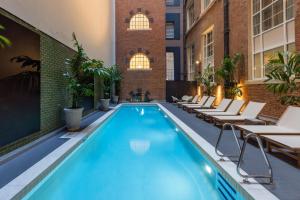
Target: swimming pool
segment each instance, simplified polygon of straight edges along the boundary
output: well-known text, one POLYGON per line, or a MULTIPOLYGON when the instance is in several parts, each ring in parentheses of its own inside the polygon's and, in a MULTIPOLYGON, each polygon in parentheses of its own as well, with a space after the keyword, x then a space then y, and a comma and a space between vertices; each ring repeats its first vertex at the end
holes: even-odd
POLYGON ((107 120, 81 145, 45 178, 24 198, 29 200, 36 199, 40 200, 55 199, 55 200, 66 199, 74 200, 78 199, 129 200, 173 200, 226 199, 243 199, 227 182, 201 153, 198 149, 176 125, 162 112, 158 106, 133 105, 129 106, 123 105, 107 120))

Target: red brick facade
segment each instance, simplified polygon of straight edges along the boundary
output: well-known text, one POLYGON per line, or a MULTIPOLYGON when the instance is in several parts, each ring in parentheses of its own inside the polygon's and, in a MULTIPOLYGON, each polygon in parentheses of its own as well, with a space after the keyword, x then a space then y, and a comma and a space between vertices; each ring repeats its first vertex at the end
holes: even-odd
POLYGON ((116 0, 116 60, 118 65, 120 65, 123 73, 123 78, 121 86, 121 99, 126 100, 129 96, 129 92, 141 87, 144 92, 148 90, 151 94, 151 98, 158 100, 165 100, 165 82, 166 72, 165 67, 166 63, 165 58, 165 0, 116 0), (138 52, 142 52, 146 54, 151 61, 150 66, 151 70, 129 70, 129 62, 132 56, 138 52), (130 17, 139 12, 140 12, 148 16, 150 20, 150 26, 151 30, 128 30, 130 17))
MULTIPOLYGON (((266 89, 266 85, 262 82, 255 84, 248 84, 247 81, 249 79, 248 66, 253 65, 248 61, 251 57, 251 24, 251 19, 252 15, 251 10, 251 1, 247 0, 240 0, 236 1, 229 1, 229 31, 230 29, 229 50, 231 56, 237 53, 240 53, 244 55, 244 60, 238 71, 240 81, 243 86, 244 96, 243 94, 243 99, 261 102, 266 102, 267 104, 261 114, 264 115, 274 117, 279 117, 286 108, 286 106, 282 106, 279 101, 279 96, 273 94, 266 89)), ((196 60, 201 60, 201 56, 203 55, 202 33, 210 26, 214 26, 214 58, 215 68, 219 68, 224 56, 224 16, 223 1, 213 1, 212 5, 204 12, 200 13, 201 9, 200 1, 195 0, 194 2, 196 23, 186 34, 186 45, 194 44, 195 48, 196 60)), ((300 51, 300 1, 296 1, 296 14, 295 27, 296 47, 297 51, 300 51)), ((199 72, 201 69, 201 63, 198 67, 199 72)))

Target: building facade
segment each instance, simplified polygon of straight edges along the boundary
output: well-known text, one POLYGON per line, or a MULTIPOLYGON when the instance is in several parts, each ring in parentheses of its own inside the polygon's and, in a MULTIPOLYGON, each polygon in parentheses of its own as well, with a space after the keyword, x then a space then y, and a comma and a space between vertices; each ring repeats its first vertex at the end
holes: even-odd
POLYGON ((116 0, 116 53, 116 63, 121 67, 123 78, 121 86, 121 101, 130 98, 129 92, 140 89, 144 92, 150 92, 150 98, 158 100, 165 100, 166 70, 166 58, 165 51, 166 47, 165 42, 165 0, 154 0, 150 1, 146 0, 116 0))
POLYGON ((166 8, 166 63, 166 81, 175 81, 184 80, 185 76, 184 67, 184 25, 183 4, 183 0, 165 0, 166 8))
MULTIPOLYGON (((280 105, 278 96, 273 94, 266 89, 265 78, 266 70, 264 66, 268 63, 269 58, 273 56, 279 51, 288 51, 293 52, 299 49, 299 24, 299 1, 289 0, 246 0, 232 1, 224 0, 220 1, 212 0, 186 0, 184 5, 186 16, 186 69, 190 75, 189 79, 193 79, 196 72, 201 72, 210 65, 216 71, 221 64, 224 57, 228 55, 232 56, 237 53, 243 54, 243 59, 237 70, 239 85, 242 87, 243 93, 242 99, 268 103, 261 114, 273 117, 279 117, 287 107, 280 105)), ((217 96, 222 96, 219 91, 217 96)))

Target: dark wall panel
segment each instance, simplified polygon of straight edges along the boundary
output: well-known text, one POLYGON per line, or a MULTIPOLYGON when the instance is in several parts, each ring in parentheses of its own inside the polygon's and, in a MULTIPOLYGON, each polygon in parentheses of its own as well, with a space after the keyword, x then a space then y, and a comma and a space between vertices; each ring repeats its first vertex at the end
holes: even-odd
POLYGON ((197 94, 197 82, 183 81, 167 81, 166 84, 166 101, 171 102, 172 102, 172 100, 171 96, 176 96, 174 97, 180 98, 185 95, 188 95, 193 96, 197 94))
POLYGON ((0 147, 1 147, 40 130, 40 39, 39 35, 11 20, 4 16, 0 15, 0 24, 6 28, 0 32, 1 35, 5 35, 12 43, 11 47, 4 48, 0 48, 0 147))

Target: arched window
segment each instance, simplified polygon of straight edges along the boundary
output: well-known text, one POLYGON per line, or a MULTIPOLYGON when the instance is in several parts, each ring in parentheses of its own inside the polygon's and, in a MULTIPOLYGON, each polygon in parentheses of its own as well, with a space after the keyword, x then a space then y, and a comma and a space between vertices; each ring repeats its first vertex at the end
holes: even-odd
POLYGON ((141 70, 146 69, 150 69, 150 63, 149 59, 145 54, 141 53, 138 53, 134 55, 130 60, 130 69, 138 70, 141 69, 141 70))
POLYGON ((129 29, 132 30, 149 30, 150 28, 150 23, 148 17, 142 13, 138 13, 133 16, 132 17, 130 20, 129 29))

